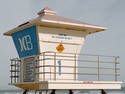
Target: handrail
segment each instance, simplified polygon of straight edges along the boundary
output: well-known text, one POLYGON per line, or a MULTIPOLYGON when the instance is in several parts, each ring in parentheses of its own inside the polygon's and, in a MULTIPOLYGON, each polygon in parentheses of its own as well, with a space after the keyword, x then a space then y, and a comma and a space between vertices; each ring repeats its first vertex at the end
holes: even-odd
MULTIPOLYGON (((120 74, 118 74, 118 70, 120 70, 117 65, 118 64, 119 64, 118 60, 119 56, 109 56, 101 55, 87 54, 69 53, 62 53, 48 51, 46 52, 40 53, 42 54, 32 56, 31 57, 42 57, 40 58, 35 58, 33 62, 35 63, 35 66, 33 66, 34 70, 38 70, 42 69, 42 72, 36 71, 34 73, 35 77, 42 74, 43 80, 49 79, 50 80, 56 80, 60 79, 61 81, 61 78, 57 78, 57 75, 60 73, 56 70, 60 67, 58 64, 57 66, 57 61, 61 59, 61 60, 69 63, 69 65, 61 65, 61 69, 62 68, 66 68, 70 69, 71 68, 73 70, 71 74, 71 72, 61 72, 61 74, 70 75, 74 76, 75 77, 71 79, 73 80, 77 80, 79 75, 83 76, 86 75, 97 76, 97 80, 99 81, 101 80, 101 76, 114 76, 116 82, 117 80, 117 79, 120 74), (114 72, 112 73, 102 73, 101 70, 103 71, 107 70, 111 70, 114 72), (53 65, 47 65, 46 61, 50 61, 53 62, 53 65), (84 70, 88 70, 86 69, 90 70, 94 70, 95 73, 91 72, 85 72, 84 70), (77 57, 79 56, 83 56, 81 57, 87 56, 87 59, 86 57, 81 59, 77 57), (48 73, 50 75, 50 79, 45 77, 48 73), (103 64, 108 65, 114 65, 114 67, 110 66, 102 66, 103 64), (70 65, 73 61, 74 65, 70 65), (46 71, 46 68, 50 69, 48 70, 50 71, 46 71), (108 58, 112 60, 105 60, 106 59, 107 59, 108 58), (94 65, 88 65, 90 64, 96 64, 94 65), (80 72, 77 70, 79 70, 83 70, 80 72), (92 60, 91 58, 92 56, 92 60), (104 56, 104 60, 103 59, 104 56), (82 65, 79 65, 80 64, 82 65)), ((20 77, 20 72, 21 72, 20 68, 20 64, 23 63, 20 58, 13 58, 15 59, 11 59, 11 71, 10 69, 11 75, 11 83, 17 83, 20 77)), ((68 79, 66 78, 67 79, 62 79, 64 80, 68 79)), ((26 58, 29 58, 30 56, 28 57, 26 58)))
MULTIPOLYGON (((56 72, 37 72, 34 74, 45 74, 43 73, 47 74, 51 74, 49 73, 54 74, 59 74, 59 72, 54 73, 56 72)), ((77 73, 75 74, 84 75, 99 75, 96 73, 77 73)), ((75 73, 65 72, 60 73, 63 74, 73 74, 75 73)), ((105 75, 114 76, 115 74, 99 74, 101 75, 105 75)), ((117 74, 119 76, 121 74, 117 74)))
MULTIPOLYGON (((49 65, 45 65, 43 66, 37 66, 34 68, 47 67, 58 67, 60 66, 49 65)), ((82 67, 75 67, 78 68, 87 68, 90 69, 88 68, 93 69, 98 69, 98 67, 91 67, 86 66, 82 67)), ((107 67, 100 67, 100 69, 110 69, 115 70, 115 68, 107 67)), ((62 66, 60 67, 72 68, 76 68, 73 66, 62 66)), ((121 70, 118 68, 116 68, 116 70, 121 70)))
MULTIPOLYGON (((88 54, 76 53, 71 53, 61 52, 61 54, 71 54, 81 55, 92 56, 96 56, 109 57, 114 57, 119 58, 119 56, 114 56, 104 55, 100 54, 102 55, 96 54, 88 54)), ((42 55, 44 53, 59 53, 60 54, 59 52, 46 51, 41 53, 38 55, 42 55)))
MULTIPOLYGON (((84 62, 90 62, 97 63, 98 61, 96 60, 97 61, 87 60, 78 60, 76 61, 82 62, 86 63, 84 62)), ((52 58, 45 58, 43 59, 39 59, 35 61, 37 61, 50 60, 55 60, 52 58)), ((119 64, 119 62, 110 62, 100 61, 98 62, 103 63, 114 63, 119 64)), ((62 60, 71 61, 75 61, 72 59, 61 59, 62 60)), ((59 59, 55 59, 58 60, 59 60, 59 59)))

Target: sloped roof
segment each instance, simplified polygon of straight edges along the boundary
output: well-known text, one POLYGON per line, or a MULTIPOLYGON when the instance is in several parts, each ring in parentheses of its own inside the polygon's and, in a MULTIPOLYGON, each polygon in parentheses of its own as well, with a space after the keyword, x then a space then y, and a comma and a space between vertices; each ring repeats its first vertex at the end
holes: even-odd
POLYGON ((72 19, 61 17, 56 15, 56 12, 49 8, 45 8, 39 12, 38 15, 39 15, 38 17, 31 20, 27 22, 22 24, 15 28, 3 34, 9 36, 10 36, 15 32, 17 32, 28 27, 35 25, 45 26, 49 27, 58 28, 62 28, 75 30, 79 30, 85 32, 89 34, 99 32, 105 30, 106 28, 94 25, 89 24, 79 21, 72 19))

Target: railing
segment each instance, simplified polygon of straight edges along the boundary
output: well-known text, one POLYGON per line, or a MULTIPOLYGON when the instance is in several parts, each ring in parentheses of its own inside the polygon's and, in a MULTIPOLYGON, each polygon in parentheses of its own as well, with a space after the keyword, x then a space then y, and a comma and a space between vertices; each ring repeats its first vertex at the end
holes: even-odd
MULTIPOLYGON (((34 71, 35 77, 35 81, 40 81, 40 75, 42 81, 49 80, 77 80, 98 81, 96 80, 100 81, 100 80, 102 81, 106 79, 103 79, 107 77, 110 78, 105 80, 109 80, 107 81, 112 80, 114 79, 116 82, 118 77, 119 76, 118 71, 119 70, 118 65, 119 64, 118 59, 120 57, 116 56, 111 56, 99 55, 87 54, 83 54, 65 53, 48 52, 44 52, 39 55, 35 56, 35 61, 34 59, 35 67, 34 65, 35 73, 34 71), (63 64, 61 66, 57 63, 59 60, 63 61, 63 64), (59 70, 65 70, 63 71, 59 72, 61 71, 59 70), (61 68, 61 69, 58 68, 62 67, 61 68), (92 77, 89 77, 90 76, 92 77)), ((16 62, 15 65, 15 66, 12 64, 11 63, 11 67, 16 67, 16 68, 11 68, 11 83, 13 83, 13 78, 14 80, 15 84, 18 79, 19 75, 19 67, 17 68, 17 66, 16 65, 19 65, 20 61, 19 59, 12 59, 11 62, 16 62), (13 73, 15 74, 12 74, 13 73)))
POLYGON ((10 64, 11 68, 11 71, 10 69, 11 74, 10 79, 11 77, 11 83, 17 83, 19 79, 20 65, 20 61, 21 63, 20 59, 16 58, 12 59, 11 60, 11 66, 10 64))

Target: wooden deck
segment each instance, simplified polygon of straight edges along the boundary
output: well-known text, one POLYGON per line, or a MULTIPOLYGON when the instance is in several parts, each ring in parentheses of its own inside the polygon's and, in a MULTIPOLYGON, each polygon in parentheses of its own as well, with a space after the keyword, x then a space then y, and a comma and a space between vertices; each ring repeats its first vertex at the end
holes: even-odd
POLYGON ((119 81, 115 82, 117 81, 67 81, 69 80, 65 81, 54 81, 50 80, 52 81, 42 81, 38 83, 39 82, 34 82, 30 83, 32 82, 27 83, 29 82, 21 83, 14 83, 9 85, 13 85, 17 87, 21 88, 25 90, 54 90, 52 89, 59 90, 71 90, 69 89, 76 90, 88 90, 92 89, 90 90, 94 89, 92 90, 103 89, 121 89, 121 84, 123 83, 119 81))

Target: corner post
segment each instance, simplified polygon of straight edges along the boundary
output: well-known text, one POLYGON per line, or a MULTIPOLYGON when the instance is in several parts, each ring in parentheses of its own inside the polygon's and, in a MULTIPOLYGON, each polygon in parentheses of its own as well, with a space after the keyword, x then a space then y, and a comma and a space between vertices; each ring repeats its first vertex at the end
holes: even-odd
POLYGON ((100 81, 100 67, 99 56, 97 57, 98 61, 97 60, 98 67, 98 81, 100 81))
POLYGON ((43 54, 43 79, 45 82, 45 51, 43 54))
POLYGON ((54 60, 54 80, 56 80, 56 53, 55 51, 54 60))
POLYGON ((77 63, 76 58, 77 57, 75 53, 74 60, 75 58, 74 69, 74 80, 76 80, 76 61, 77 63))
POLYGON ((117 58, 119 57, 115 57, 115 81, 117 81, 117 58))

